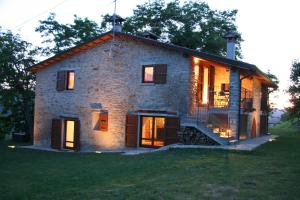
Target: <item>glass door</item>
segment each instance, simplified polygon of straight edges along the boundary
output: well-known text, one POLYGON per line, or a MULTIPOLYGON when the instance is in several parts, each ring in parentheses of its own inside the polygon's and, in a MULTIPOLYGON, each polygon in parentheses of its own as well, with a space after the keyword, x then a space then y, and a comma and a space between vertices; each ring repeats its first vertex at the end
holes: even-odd
POLYGON ((65 139, 64 148, 73 149, 74 147, 74 135, 75 121, 71 120, 66 120, 65 123, 65 139))
POLYGON ((165 118, 163 117, 154 117, 142 116, 141 125, 141 146, 159 147, 164 146, 165 130, 165 118))

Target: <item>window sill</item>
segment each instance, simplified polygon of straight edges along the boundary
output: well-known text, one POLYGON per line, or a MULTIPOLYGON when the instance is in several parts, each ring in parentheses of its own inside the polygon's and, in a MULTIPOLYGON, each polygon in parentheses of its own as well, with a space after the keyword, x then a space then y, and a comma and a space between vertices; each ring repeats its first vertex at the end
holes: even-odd
POLYGON ((74 93, 76 91, 72 90, 65 90, 61 91, 56 91, 59 93, 74 93))
POLYGON ((153 86, 157 84, 154 83, 141 83, 141 86, 153 86))

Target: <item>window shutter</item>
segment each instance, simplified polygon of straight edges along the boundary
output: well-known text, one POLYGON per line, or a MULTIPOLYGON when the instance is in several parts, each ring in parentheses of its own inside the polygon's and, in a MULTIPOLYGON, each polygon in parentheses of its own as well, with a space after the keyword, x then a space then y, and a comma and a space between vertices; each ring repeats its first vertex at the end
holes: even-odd
POLYGON ((172 143, 177 143, 177 131, 179 130, 180 126, 180 121, 178 117, 167 117, 166 120, 166 127, 165 125, 166 130, 165 141, 165 145, 174 144, 172 143))
POLYGON ((125 143, 126 147, 137 147, 137 134, 138 120, 138 116, 136 115, 127 114, 126 119, 126 124, 125 139, 125 143))
POLYGON ((157 84, 165 84, 167 80, 167 65, 161 64, 159 65, 155 65, 154 70, 154 82, 157 84))
POLYGON ((74 133, 74 150, 79 151, 80 149, 80 122, 79 120, 75 120, 74 133))
POLYGON ((51 148, 58 149, 62 148, 61 147, 61 140, 62 134, 61 136, 62 130, 62 120, 60 119, 52 119, 52 123, 51 136, 51 148))
POLYGON ((66 71, 61 71, 57 72, 57 88, 56 86, 57 91, 62 91, 66 89, 66 85, 67 73, 66 71))
POLYGON ((214 66, 210 66, 209 69, 209 104, 212 108, 214 105, 214 91, 215 75, 215 68, 214 66))
POLYGON ((261 110, 264 111, 268 111, 268 88, 266 86, 262 85, 261 90, 261 110))
POLYGON ((100 131, 108 131, 108 112, 102 112, 104 113, 100 113, 100 118, 99 116, 100 120, 100 131))

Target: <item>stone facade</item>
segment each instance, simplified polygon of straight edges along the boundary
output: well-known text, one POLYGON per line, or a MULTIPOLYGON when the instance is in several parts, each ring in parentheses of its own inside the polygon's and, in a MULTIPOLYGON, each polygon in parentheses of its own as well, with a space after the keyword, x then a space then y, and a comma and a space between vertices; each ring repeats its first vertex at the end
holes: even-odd
POLYGON ((240 82, 240 73, 239 69, 235 68, 236 67, 231 67, 230 70, 230 93, 229 106, 228 115, 229 121, 229 125, 231 132, 231 136, 236 137, 237 137, 238 129, 238 124, 239 112, 238 112, 240 104, 239 105, 240 97, 240 87, 241 89, 240 82))
MULTIPOLYGON (((125 147, 125 121, 127 112, 142 110, 155 110, 175 112, 180 116, 190 113, 193 107, 195 88, 194 78, 195 73, 191 61, 191 57, 175 50, 170 50, 140 41, 117 37, 112 40, 108 40, 92 48, 63 60, 37 72, 36 77, 37 84, 36 89, 34 126, 34 144, 50 147, 51 138, 51 127, 52 119, 66 117, 78 118, 80 122, 80 136, 81 148, 95 147, 105 149, 116 149, 125 147), (152 64, 167 64, 167 79, 166 84, 142 83, 142 66, 152 64), (57 77, 57 71, 70 70, 75 71, 75 90, 56 91, 57 77), (108 131, 100 131, 95 129, 100 113, 103 109, 108 112, 108 131)), ((236 136, 239 104, 240 74, 236 68, 227 66, 217 66, 215 77, 219 77, 222 72, 222 79, 218 78, 214 83, 217 88, 222 83, 230 81, 230 99, 228 111, 229 125, 233 136, 236 136)), ((260 112, 260 98, 261 83, 257 78, 253 78, 252 87, 255 111, 249 114, 248 130, 250 136, 253 118, 255 118, 257 131, 259 134, 260 112)))
POLYGON ((38 72, 36 76, 37 83, 35 105, 34 136, 34 143, 38 145, 50 146, 51 126, 51 121, 53 118, 66 117, 74 117, 79 118, 81 125, 81 148, 92 146, 108 149, 121 148, 125 146, 125 115, 130 111, 142 109, 161 110, 183 113, 187 111, 189 98, 188 96, 190 59, 175 51, 168 50, 136 41, 132 41, 116 38, 117 39, 108 41, 77 55, 64 60, 38 72), (149 64, 167 64, 167 84, 148 84, 142 83, 142 66, 149 64), (61 70, 75 70, 75 89, 70 91, 66 90, 60 92, 56 91, 57 72, 61 70), (94 130, 100 110, 91 108, 91 104, 96 104, 101 105, 101 110, 108 110, 108 132, 94 130))

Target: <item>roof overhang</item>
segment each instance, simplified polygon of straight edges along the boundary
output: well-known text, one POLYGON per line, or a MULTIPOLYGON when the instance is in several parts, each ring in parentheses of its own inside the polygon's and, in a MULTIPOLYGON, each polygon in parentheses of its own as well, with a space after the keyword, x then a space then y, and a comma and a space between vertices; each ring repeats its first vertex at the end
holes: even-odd
POLYGON ((162 42, 155 40, 129 34, 121 32, 114 32, 110 31, 101 35, 96 38, 89 41, 66 50, 47 59, 29 67, 26 69, 35 73, 45 68, 61 61, 65 59, 80 53, 96 46, 97 45, 102 43, 115 37, 127 38, 127 39, 140 41, 147 44, 169 49, 191 56, 199 57, 207 60, 215 62, 232 67, 236 67, 245 70, 254 72, 264 83, 266 85, 270 87, 276 87, 276 84, 269 79, 266 74, 261 71, 257 66, 244 62, 236 60, 229 59, 225 57, 212 54, 200 51, 195 50, 180 46, 162 42))

